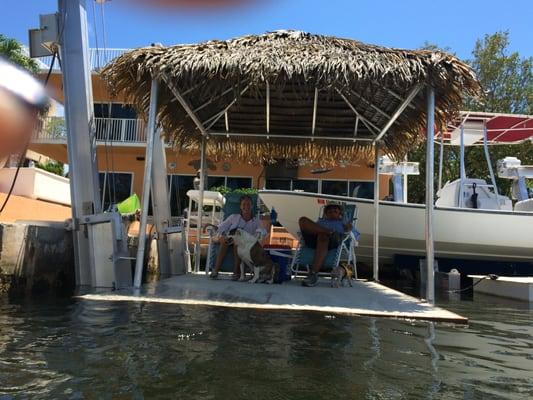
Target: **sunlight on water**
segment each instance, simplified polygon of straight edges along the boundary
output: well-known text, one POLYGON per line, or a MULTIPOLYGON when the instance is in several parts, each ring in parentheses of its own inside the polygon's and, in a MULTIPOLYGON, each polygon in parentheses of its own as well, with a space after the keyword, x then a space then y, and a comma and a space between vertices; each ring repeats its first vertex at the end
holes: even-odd
POLYGON ((476 298, 476 301, 456 301, 442 305, 471 319, 468 327, 444 324, 299 312, 236 309, 171 304, 112 302, 79 300, 41 302, 33 301, 9 302, 6 298, 0 302, 0 394, 10 397, 45 398, 125 398, 250 399, 326 399, 385 398, 483 399, 487 398, 520 399, 533 397, 533 311, 522 303, 508 303, 476 298))

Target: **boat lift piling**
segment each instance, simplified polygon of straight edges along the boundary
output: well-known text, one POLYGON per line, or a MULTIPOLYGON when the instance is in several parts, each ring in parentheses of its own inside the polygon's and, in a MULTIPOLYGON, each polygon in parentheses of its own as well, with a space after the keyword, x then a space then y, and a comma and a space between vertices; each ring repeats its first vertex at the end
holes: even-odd
POLYGON ((435 300, 434 273, 434 231, 433 227, 434 215, 434 132, 435 124, 434 120, 435 114, 435 90, 429 83, 426 88, 427 114, 427 131, 426 154, 426 216, 425 220, 426 224, 425 229, 427 277, 426 291, 427 289, 426 297, 427 301, 433 304, 435 300))

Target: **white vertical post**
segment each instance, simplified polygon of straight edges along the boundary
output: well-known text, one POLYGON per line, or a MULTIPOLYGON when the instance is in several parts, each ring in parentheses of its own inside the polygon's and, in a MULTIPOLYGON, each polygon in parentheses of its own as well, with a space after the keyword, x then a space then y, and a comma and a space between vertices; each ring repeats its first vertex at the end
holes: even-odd
POLYGON ((195 255, 195 272, 199 272, 200 265, 201 249, 201 240, 203 212, 204 195, 205 179, 205 175, 204 171, 206 166, 205 158, 206 144, 206 137, 202 136, 201 148, 200 163, 200 181, 199 198, 198 207, 197 230, 197 237, 195 255))
POLYGON ((171 216, 169 195, 167 183, 167 172, 165 148, 163 139, 158 129, 153 138, 153 160, 151 190, 154 222, 157 233, 157 242, 159 269, 162 277, 167 277, 176 272, 177 266, 172 264, 179 259, 173 256, 171 247, 166 230, 170 225, 171 221, 171 216))
POLYGON ((458 204, 461 209, 464 205, 464 199, 463 190, 466 177, 465 166, 465 156, 464 133, 464 124, 462 124, 460 128, 460 186, 458 204))
POLYGON ((438 186, 439 191, 442 187, 443 164, 443 159, 444 139, 444 134, 441 130, 440 135, 440 144, 439 163, 438 186))
POLYGON ((375 142, 374 147, 375 152, 374 167, 374 220, 373 255, 373 277, 375 281, 379 282, 379 194, 380 190, 379 171, 379 144, 375 142))
POLYGON ((139 236, 135 270, 134 283, 134 288, 140 288, 142 283, 142 274, 144 257, 146 240, 146 230, 150 191, 151 185, 154 136, 156 133, 156 114, 157 106, 158 86, 157 82, 154 78, 151 83, 150 102, 147 127, 146 126, 147 142, 145 156, 145 163, 143 184, 141 218, 139 230, 139 236))
POLYGON ((428 84, 427 89, 427 134, 426 169, 426 189, 425 230, 426 252, 427 277, 426 296, 428 302, 433 303, 435 299, 434 288, 434 240, 433 236, 434 206, 434 129, 435 123, 434 119, 435 101, 435 97, 434 88, 428 84))
POLYGON ((498 209, 501 209, 499 198, 499 195, 497 185, 495 178, 494 172, 492 167, 490 155, 488 147, 487 131, 486 122, 484 125, 483 132, 484 136, 483 137, 483 143, 485 156, 491 179, 494 188, 495 196, 496 201, 498 209))
POLYGON ((85 0, 58 0, 60 29, 61 34, 60 44, 65 105, 65 116, 67 131, 67 145, 70 182, 72 216, 75 228, 73 232, 76 279, 77 285, 94 285, 94 278, 93 273, 94 261, 93 250, 86 232, 79 229, 79 222, 83 216, 101 212, 94 131, 93 127, 94 119, 91 74, 89 66, 88 38, 86 4, 85 0))

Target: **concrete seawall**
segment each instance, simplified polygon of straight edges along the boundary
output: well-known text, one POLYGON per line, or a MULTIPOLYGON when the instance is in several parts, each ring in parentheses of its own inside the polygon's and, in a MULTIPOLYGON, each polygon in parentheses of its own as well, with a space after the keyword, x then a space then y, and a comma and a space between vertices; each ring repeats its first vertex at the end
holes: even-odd
POLYGON ((14 295, 41 294, 47 293, 61 295, 68 295, 73 293, 75 288, 74 254, 72 233, 65 230, 64 224, 55 222, 36 222, 0 224, 0 293, 14 295))

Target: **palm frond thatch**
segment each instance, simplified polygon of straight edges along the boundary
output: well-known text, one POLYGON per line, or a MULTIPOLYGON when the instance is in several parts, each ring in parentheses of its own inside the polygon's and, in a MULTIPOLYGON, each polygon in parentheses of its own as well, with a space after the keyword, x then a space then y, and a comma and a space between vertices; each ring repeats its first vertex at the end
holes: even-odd
MULTIPOLYGON (((442 125, 457 113, 465 96, 481 97, 481 87, 470 67, 451 55, 438 51, 414 51, 379 47, 352 40, 293 31, 278 31, 260 35, 250 35, 226 41, 216 40, 198 44, 167 47, 157 46, 137 49, 122 55, 104 69, 102 74, 110 89, 135 105, 140 114, 146 116, 149 106, 151 80, 159 79, 158 118, 167 140, 178 149, 196 149, 201 139, 201 132, 177 101, 174 95, 162 78, 168 79, 185 97, 199 119, 211 133, 207 149, 208 155, 216 159, 231 158, 258 164, 276 158, 305 158, 323 165, 355 162, 359 159, 372 157, 373 150, 370 141, 340 141, 339 138, 371 140, 383 128, 412 88, 421 83, 431 84, 436 90, 436 124, 442 125), (215 135, 228 130, 241 135, 228 137, 215 135), (298 139, 312 133, 321 139, 298 139), (229 106, 226 117, 222 112, 229 106), (266 105, 269 91, 268 112, 266 105)), ((421 90, 381 140, 385 153, 401 159, 409 149, 423 139, 426 116, 425 90, 421 90)))

